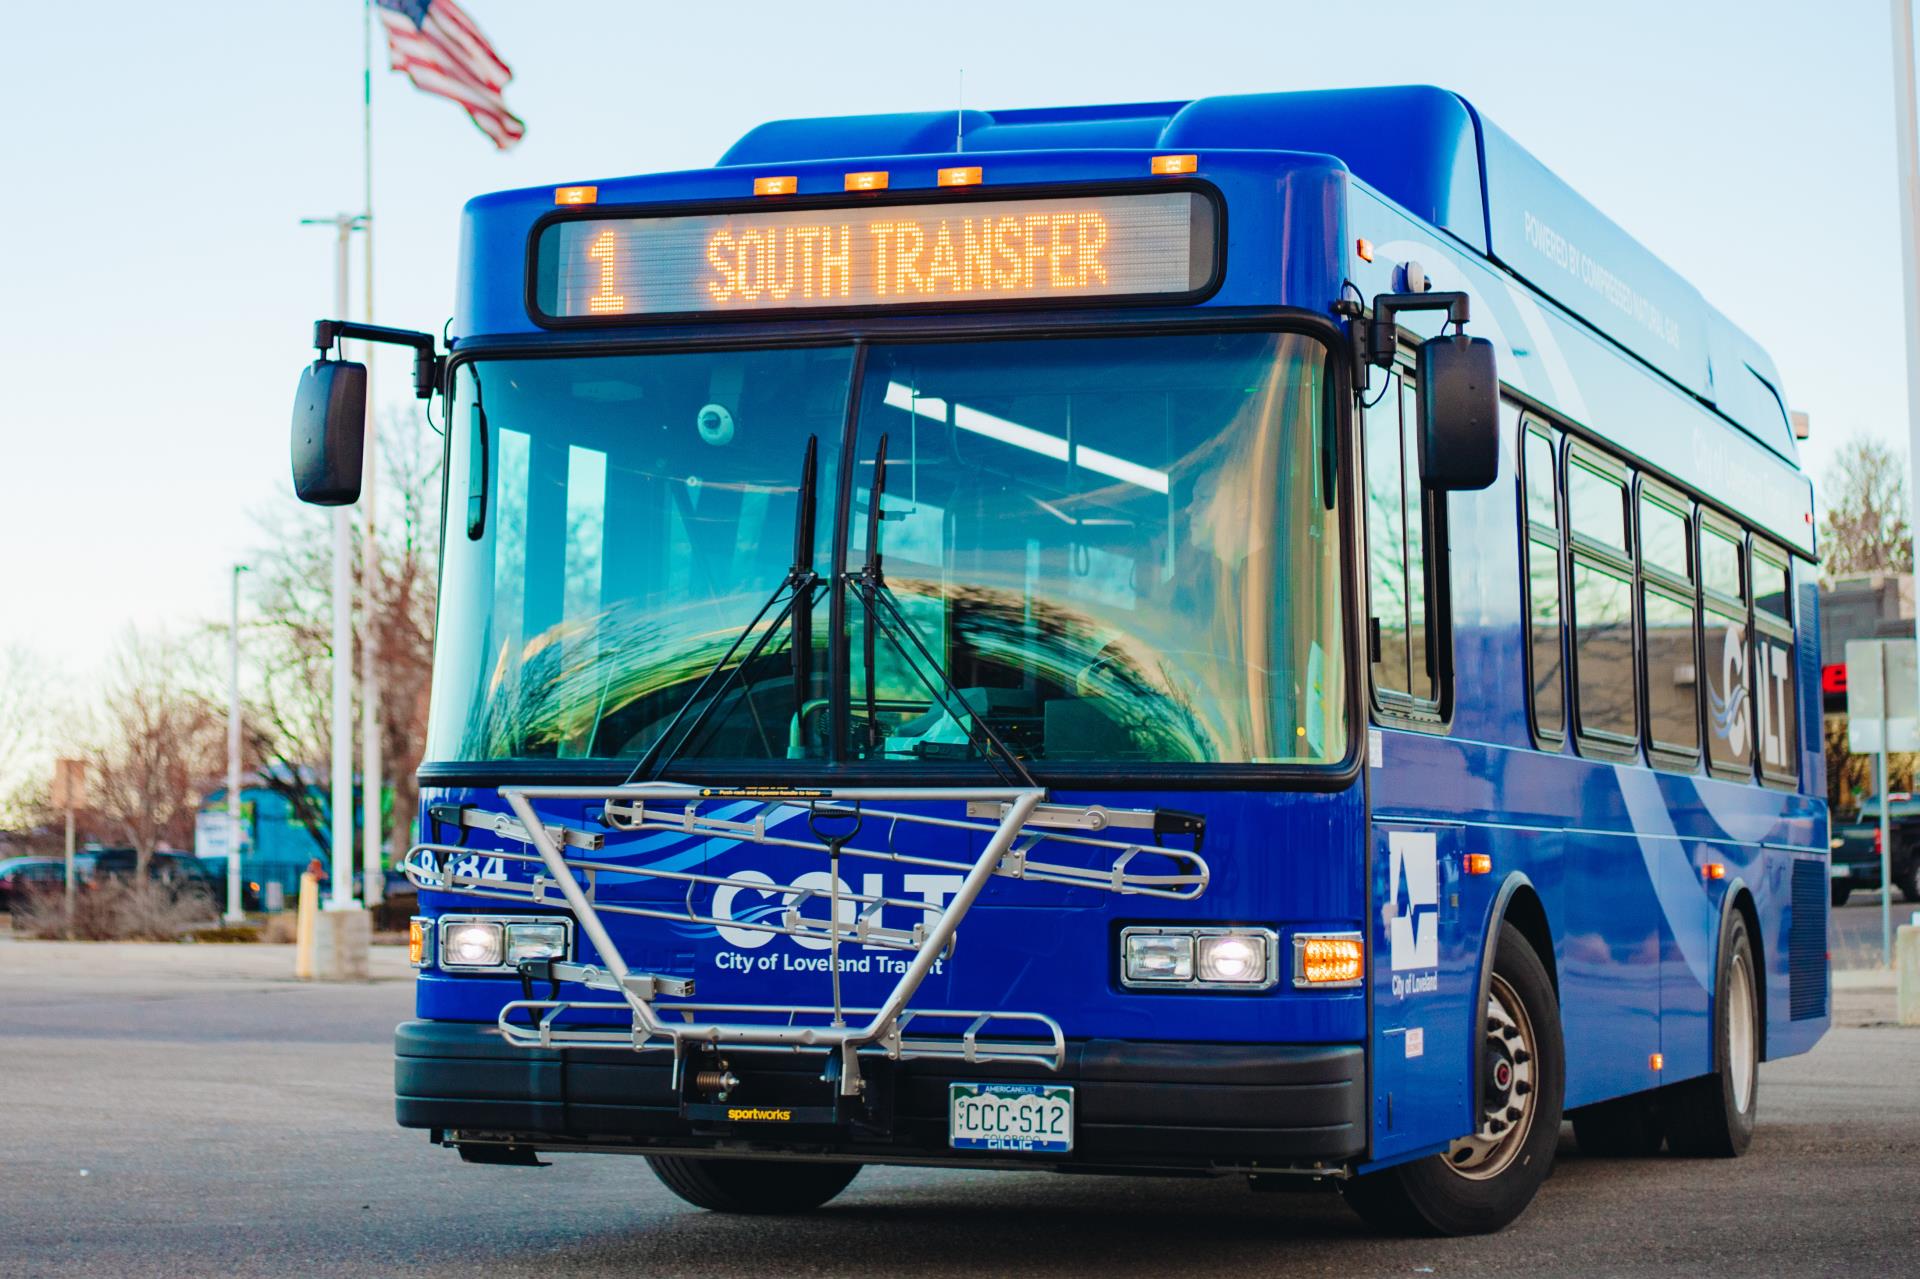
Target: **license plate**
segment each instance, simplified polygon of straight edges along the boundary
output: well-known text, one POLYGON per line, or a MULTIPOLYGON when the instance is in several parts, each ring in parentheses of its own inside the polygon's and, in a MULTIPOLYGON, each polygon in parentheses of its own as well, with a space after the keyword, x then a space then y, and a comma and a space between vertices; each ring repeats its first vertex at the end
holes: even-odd
POLYGON ((1850 867, 1844 864, 1830 864, 1830 878, 1835 879, 1844 879, 1850 877, 1850 867))
POLYGON ((1074 1127, 1074 1096, 1072 1087, 1034 1083, 955 1083, 950 1085, 950 1146, 960 1149, 1054 1153, 1064 1153, 1072 1150, 1074 1127))

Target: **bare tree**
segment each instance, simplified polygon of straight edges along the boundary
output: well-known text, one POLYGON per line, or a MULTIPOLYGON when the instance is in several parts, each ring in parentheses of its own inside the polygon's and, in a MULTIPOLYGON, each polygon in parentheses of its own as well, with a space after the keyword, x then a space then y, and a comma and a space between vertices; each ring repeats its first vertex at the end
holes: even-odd
MULTIPOLYGON (((267 526, 267 543, 254 559, 256 621, 247 637, 248 665, 256 674, 256 691, 247 716, 248 748, 258 761, 260 781, 283 796, 324 855, 330 850, 331 806, 312 781, 331 754, 331 547, 325 517, 307 507, 278 510, 267 526)), ((388 834, 396 858, 408 844, 418 805, 416 773, 423 754, 437 589, 439 439, 412 413, 388 413, 381 427, 382 517, 371 617, 356 590, 354 622, 358 643, 373 634, 379 655, 382 749, 393 797, 388 834)), ((361 538, 352 540, 358 558, 361 538)))
POLYGON ((1907 509, 1906 458, 1895 448, 1865 436, 1856 436, 1841 445, 1822 480, 1824 511, 1820 532, 1824 574, 1829 578, 1848 573, 1881 571, 1911 573, 1915 564, 1907 509))
POLYGON ((200 794, 198 787, 217 772, 223 751, 220 718, 212 704, 192 687, 198 682, 186 650, 176 642, 128 634, 113 659, 99 711, 99 737, 91 752, 90 801, 97 820, 135 848, 135 883, 144 883, 151 854, 163 842, 183 847, 191 843, 200 794))
POLYGON ((47 697, 45 673, 40 664, 22 648, 0 649, 0 827, 24 823, 36 807, 34 796, 45 787, 45 780, 26 775, 50 740, 50 710, 47 697))

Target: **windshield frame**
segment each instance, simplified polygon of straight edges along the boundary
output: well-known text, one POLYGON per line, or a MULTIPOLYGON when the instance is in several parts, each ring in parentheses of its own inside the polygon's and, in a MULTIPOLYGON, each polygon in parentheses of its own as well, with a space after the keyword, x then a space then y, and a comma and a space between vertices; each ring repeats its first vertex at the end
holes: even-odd
MULTIPOLYGON (((1125 763, 1024 761, 1037 782, 1054 790, 1344 790, 1357 779, 1370 722, 1360 654, 1365 651, 1358 601, 1361 546, 1354 382, 1346 332, 1330 316, 1298 308, 1222 307, 1202 311, 1128 308, 1121 311, 899 316, 882 314, 683 327, 634 326, 628 330, 461 339, 446 363, 438 391, 449 397, 459 368, 473 361, 850 346, 854 350, 846 422, 836 448, 853 447, 866 349, 869 345, 1248 332, 1298 333, 1326 347, 1331 409, 1335 415, 1339 549, 1347 751, 1342 760, 1326 763, 1125 763)), ((429 787, 486 787, 531 783, 620 784, 630 780, 631 760, 423 761, 419 781, 429 787)), ((669 762, 659 780, 902 785, 908 778, 898 766, 858 761, 759 761, 751 764, 688 759, 669 762)), ((977 785, 996 776, 991 761, 915 764, 910 775, 912 785, 977 785)), ((439 556, 444 571, 450 501, 447 488, 453 431, 444 431, 439 556)), ((836 554, 844 554, 845 523, 835 520, 836 554)), ((437 618, 434 663, 440 661, 437 618)))

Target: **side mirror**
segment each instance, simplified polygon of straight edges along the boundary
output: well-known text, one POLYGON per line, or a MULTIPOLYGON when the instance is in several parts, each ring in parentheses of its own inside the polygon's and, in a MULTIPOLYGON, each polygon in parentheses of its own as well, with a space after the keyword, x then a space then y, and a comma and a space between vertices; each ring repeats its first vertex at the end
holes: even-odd
POLYGON ((1499 468, 1498 379, 1494 346, 1488 339, 1460 336, 1432 338, 1419 346, 1417 372, 1420 425, 1419 445, 1421 474, 1427 487, 1442 491, 1484 490, 1496 480, 1499 468))
POLYGON ((320 359, 302 372, 292 416, 291 444, 292 472, 296 495, 305 503, 327 506, 351 505, 359 499, 362 482, 366 396, 366 367, 361 363, 320 359))

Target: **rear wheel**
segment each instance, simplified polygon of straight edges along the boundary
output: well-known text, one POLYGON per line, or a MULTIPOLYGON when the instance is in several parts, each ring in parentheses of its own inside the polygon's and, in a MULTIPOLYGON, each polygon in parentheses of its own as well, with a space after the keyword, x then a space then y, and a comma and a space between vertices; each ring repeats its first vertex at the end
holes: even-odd
POLYGON ((860 1171, 860 1164, 667 1156, 646 1156, 657 1178, 678 1197, 697 1207, 718 1212, 750 1214, 796 1214, 822 1206, 845 1189, 860 1171))
POLYGON ((1903 900, 1910 903, 1920 901, 1920 854, 1912 849, 1907 849, 1904 869, 1897 866, 1894 881, 1902 896, 1903 900))
POLYGON ((1575 1109, 1570 1115, 1582 1154, 1603 1157, 1641 1157, 1657 1154, 1666 1139, 1655 1094, 1641 1093, 1575 1109))
POLYGON ((1757 1097, 1757 1070, 1761 1053, 1760 1014, 1754 953, 1744 917, 1735 911, 1724 928, 1717 971, 1715 1025, 1715 1060, 1718 1067, 1714 1072, 1661 1090, 1661 1111, 1672 1153, 1685 1156, 1734 1157, 1746 1150, 1752 1138, 1757 1097))
POLYGON ((1843 883, 1837 883, 1830 886, 1831 902, 1834 907, 1845 906, 1851 895, 1851 886, 1843 883))
POLYGON ((1543 964, 1519 930, 1503 923, 1483 1017, 1483 1080, 1479 1126, 1474 1134, 1454 1142, 1447 1152, 1341 1183, 1346 1200, 1369 1224, 1394 1232, 1449 1235, 1484 1233, 1501 1229, 1522 1213, 1548 1174, 1561 1125, 1564 1067, 1558 1003, 1543 964))

